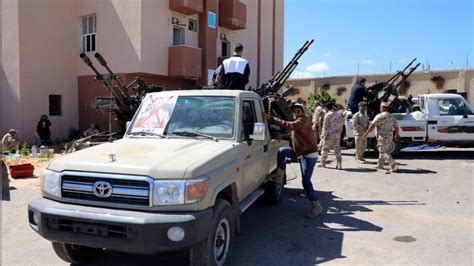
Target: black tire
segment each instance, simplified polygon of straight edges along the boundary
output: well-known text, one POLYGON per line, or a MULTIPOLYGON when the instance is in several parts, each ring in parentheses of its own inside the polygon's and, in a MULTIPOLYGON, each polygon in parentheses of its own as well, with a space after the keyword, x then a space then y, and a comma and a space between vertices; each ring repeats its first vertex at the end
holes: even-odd
POLYGON ((234 217, 231 205, 225 200, 221 199, 217 199, 214 209, 214 214, 212 224, 209 235, 207 239, 197 244, 190 249, 190 256, 189 254, 190 265, 195 266, 205 266, 210 265, 215 266, 224 264, 230 252, 235 234, 235 228, 234 217))
POLYGON ((390 153, 393 156, 391 157, 396 157, 400 154, 401 150, 401 142, 396 140, 392 141, 390 153))
POLYGON ((71 263, 78 264, 86 262, 91 258, 98 255, 102 252, 102 249, 92 248, 83 246, 64 243, 58 242, 51 242, 56 255, 66 262, 71 263))
POLYGON ((276 204, 280 203, 280 202, 282 198, 284 188, 284 184, 283 180, 279 180, 281 181, 268 181, 264 184, 265 194, 265 200, 269 203, 276 204))

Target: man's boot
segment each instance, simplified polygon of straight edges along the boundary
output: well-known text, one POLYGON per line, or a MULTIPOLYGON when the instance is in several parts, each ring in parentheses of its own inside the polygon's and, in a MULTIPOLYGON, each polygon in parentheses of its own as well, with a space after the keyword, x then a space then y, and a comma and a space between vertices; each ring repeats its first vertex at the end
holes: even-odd
POLYGON ((391 167, 390 172, 393 173, 397 172, 399 170, 397 165, 393 164, 391 167))
POLYGON ((337 161, 336 168, 337 169, 342 170, 342 161, 337 161))
POLYGON ((319 201, 311 201, 311 208, 310 212, 306 213, 305 217, 309 219, 311 218, 315 218, 319 216, 319 215, 323 210, 321 206, 319 201))
POLYGON ((321 160, 319 164, 316 166, 324 168, 326 167, 326 163, 325 160, 321 160))

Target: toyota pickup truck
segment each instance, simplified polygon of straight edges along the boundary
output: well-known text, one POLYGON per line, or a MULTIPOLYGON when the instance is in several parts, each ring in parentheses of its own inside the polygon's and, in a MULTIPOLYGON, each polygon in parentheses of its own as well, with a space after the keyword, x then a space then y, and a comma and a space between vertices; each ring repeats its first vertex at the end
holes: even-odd
POLYGON ((127 124, 127 131, 122 139, 72 153, 51 161, 41 178, 42 198, 29 202, 28 211, 30 227, 44 238, 52 242, 53 249, 60 258, 71 263, 82 263, 106 249, 141 254, 163 253, 185 249, 189 251, 190 265, 222 265, 228 256, 235 233, 240 231, 240 215, 262 195, 271 203, 278 203, 281 199, 284 183, 274 175, 278 148, 288 143, 270 139, 269 130, 262 114, 264 109, 261 98, 256 93, 247 91, 205 90, 167 91, 147 94, 131 122, 127 124))
MULTIPOLYGON (((446 93, 439 93, 437 94, 426 94, 418 96, 417 102, 421 109, 419 112, 407 113, 396 113, 392 114, 397 118, 399 128, 400 140, 393 141, 390 150, 393 155, 397 155, 403 147, 428 143, 431 144, 456 145, 462 144, 467 145, 474 145, 474 109, 463 97, 458 94, 446 93)), ((352 115, 348 115, 345 122, 346 128, 346 138, 350 140, 354 138, 352 123, 352 115)), ((370 146, 375 149, 376 143, 373 132, 369 137, 370 146)))

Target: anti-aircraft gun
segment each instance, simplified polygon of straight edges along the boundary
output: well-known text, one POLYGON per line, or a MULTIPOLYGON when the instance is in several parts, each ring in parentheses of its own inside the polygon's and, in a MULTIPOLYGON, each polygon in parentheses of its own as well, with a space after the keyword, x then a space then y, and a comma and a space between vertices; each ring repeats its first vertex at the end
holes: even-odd
POLYGON ((163 87, 158 86, 151 84, 147 84, 144 79, 137 77, 126 86, 120 77, 120 76, 112 72, 107 63, 100 53, 95 53, 95 57, 100 64, 105 68, 108 74, 104 75, 99 72, 85 53, 81 53, 80 56, 83 61, 92 69, 95 74, 95 80, 103 82, 105 87, 110 90, 112 96, 105 96, 97 97, 93 105, 96 110, 102 113, 109 114, 113 113, 116 117, 118 126, 116 134, 121 135, 125 133, 126 127, 126 122, 132 119, 140 104, 144 96, 148 93, 162 91, 163 87), (129 89, 134 92, 131 94, 129 93, 129 89))
POLYGON ((282 70, 275 73, 270 80, 262 84, 257 89, 253 90, 262 97, 266 113, 273 115, 285 120, 290 121, 294 119, 288 102, 284 98, 290 95, 294 92, 293 86, 287 86, 283 92, 280 92, 284 84, 298 65, 298 61, 303 54, 307 51, 314 41, 315 40, 307 40, 298 50, 294 56, 282 70))
POLYGON ((390 79, 385 82, 377 83, 367 89, 366 99, 368 111, 368 115, 372 118, 379 113, 380 103, 384 102, 388 103, 393 112, 397 112, 398 110, 403 109, 403 103, 398 96, 399 89, 405 82, 408 77, 419 67, 420 63, 417 64, 413 67, 411 67, 416 60, 415 58, 402 70, 393 75, 390 79))

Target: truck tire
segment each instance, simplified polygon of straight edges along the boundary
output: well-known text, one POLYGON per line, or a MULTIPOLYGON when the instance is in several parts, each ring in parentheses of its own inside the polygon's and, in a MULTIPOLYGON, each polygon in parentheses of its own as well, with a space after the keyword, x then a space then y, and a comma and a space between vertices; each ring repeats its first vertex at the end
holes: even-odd
POLYGON ((392 150, 391 148, 390 155, 391 153, 392 157, 396 157, 400 154, 401 150, 401 145, 400 141, 394 140, 391 145, 392 150))
POLYGON ((91 258, 98 255, 102 252, 102 249, 92 248, 84 246, 70 244, 58 242, 51 242, 56 255, 66 262, 74 264, 79 264, 85 262, 91 258))
MULTIPOLYGON (((392 141, 388 149, 388 153, 392 155, 392 157, 395 157, 399 155, 401 151, 401 145, 400 141, 392 141)), ((373 147, 374 153, 376 157, 379 157, 379 153, 378 150, 376 142, 375 144, 374 142, 373 147)))
POLYGON ((191 266, 205 266, 210 265, 215 266, 224 264, 230 252, 235 233, 234 216, 230 204, 225 200, 221 199, 217 199, 214 209, 214 214, 209 235, 205 240, 193 246, 190 250, 189 260, 191 266))
POLYGON ((264 184, 265 194, 265 199, 268 203, 277 204, 281 201, 283 193, 284 185, 284 184, 283 180, 279 181, 269 181, 264 184))

